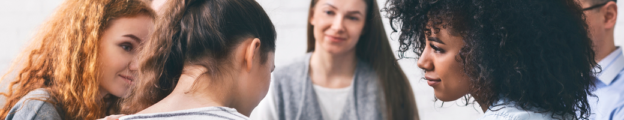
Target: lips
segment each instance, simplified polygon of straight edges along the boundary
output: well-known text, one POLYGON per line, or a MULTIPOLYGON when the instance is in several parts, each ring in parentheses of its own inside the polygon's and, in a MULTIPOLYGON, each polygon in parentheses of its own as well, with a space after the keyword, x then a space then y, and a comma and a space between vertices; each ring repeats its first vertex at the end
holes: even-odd
POLYGON ((425 76, 425 80, 426 79, 429 86, 433 86, 432 87, 437 85, 440 84, 441 80, 442 79, 430 77, 425 76))
POLYGON ((329 35, 326 36, 328 39, 329 40, 333 42, 337 42, 346 41, 346 38, 342 37, 333 36, 329 35))
POLYGON ((132 84, 134 79, 134 77, 133 76, 120 74, 119 77, 122 77, 120 78, 125 79, 123 80, 129 83, 127 84, 132 84))

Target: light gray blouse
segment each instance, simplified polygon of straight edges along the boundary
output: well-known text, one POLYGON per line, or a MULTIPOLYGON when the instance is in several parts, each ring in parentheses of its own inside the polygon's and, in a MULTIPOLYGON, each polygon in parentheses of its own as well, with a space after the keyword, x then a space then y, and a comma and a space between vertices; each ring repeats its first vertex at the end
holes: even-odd
POLYGON ((18 101, 15 106, 12 107, 8 115, 4 120, 62 120, 62 119, 56 107, 52 104, 44 101, 50 99, 49 93, 45 89, 41 88, 30 92, 18 101))

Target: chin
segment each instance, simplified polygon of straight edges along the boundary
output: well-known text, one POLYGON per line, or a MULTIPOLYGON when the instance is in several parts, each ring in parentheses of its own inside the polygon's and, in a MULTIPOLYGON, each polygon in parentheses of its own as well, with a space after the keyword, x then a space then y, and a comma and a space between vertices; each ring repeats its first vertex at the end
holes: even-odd
POLYGON ((436 91, 435 96, 438 100, 446 102, 451 101, 457 100, 458 99, 462 97, 463 96, 457 96, 459 97, 454 96, 444 95, 439 95, 442 94, 437 92, 436 91))
POLYGON ((129 94, 128 95, 127 91, 118 91, 116 92, 111 92, 110 94, 117 97, 124 98, 128 96, 129 94))
POLYGON ((337 55, 346 53, 348 51, 341 48, 335 47, 331 47, 333 48, 327 48, 326 51, 331 54, 337 55))

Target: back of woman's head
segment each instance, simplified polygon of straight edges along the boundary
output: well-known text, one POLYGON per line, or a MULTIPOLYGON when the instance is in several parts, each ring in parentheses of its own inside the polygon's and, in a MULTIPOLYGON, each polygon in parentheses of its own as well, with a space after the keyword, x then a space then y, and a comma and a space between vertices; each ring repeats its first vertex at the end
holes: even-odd
POLYGON ((553 117, 572 115, 581 118, 586 118, 590 114, 587 97, 593 84, 591 79, 593 75, 592 69, 596 64, 594 60, 594 53, 591 48, 592 43, 588 36, 587 28, 579 5, 572 0, 429 0, 392 0, 388 2, 391 22, 398 26, 400 31, 400 51, 405 52, 412 48, 420 56, 427 45, 425 38, 442 28, 449 29, 453 34, 462 37, 465 44, 459 52, 457 60, 462 63, 465 74, 470 78, 470 94, 478 100, 482 100, 479 104, 489 106, 503 98, 513 101, 515 105, 525 110, 536 107, 538 112, 554 112, 553 117))
POLYGON ((161 100, 172 92, 181 74, 185 64, 201 65, 208 69, 207 73, 212 77, 219 77, 219 75, 227 74, 227 69, 231 56, 231 51, 246 38, 259 38, 261 42, 260 50, 262 63, 267 61, 269 52, 274 51, 276 34, 274 27, 268 16, 259 4, 253 0, 168 0, 169 6, 165 6, 163 16, 157 20, 156 29, 151 39, 145 46, 142 52, 142 56, 139 61, 139 80, 130 96, 123 104, 127 104, 124 109, 124 113, 134 113, 146 108, 161 100))
MULTIPOLYGON (((149 6, 139 0, 68 0, 59 6, 53 15, 41 27, 34 37, 31 43, 25 52, 21 53, 14 66, 19 66, 20 68, 14 81, 9 84, 7 93, 2 94, 8 98, 6 102, 0 111, 0 118, 5 118, 12 107, 23 97, 30 91, 40 88, 46 88, 50 94, 52 100, 47 102, 55 103, 62 110, 61 115, 66 119, 96 119, 102 117, 110 112, 119 111, 114 109, 118 104, 112 101, 103 101, 99 96, 99 65, 97 60, 101 36, 105 30, 116 18, 125 17, 130 17, 138 15, 145 15, 151 17, 155 17, 153 12, 149 6)), ((9 73, 14 72, 9 69, 9 73)))

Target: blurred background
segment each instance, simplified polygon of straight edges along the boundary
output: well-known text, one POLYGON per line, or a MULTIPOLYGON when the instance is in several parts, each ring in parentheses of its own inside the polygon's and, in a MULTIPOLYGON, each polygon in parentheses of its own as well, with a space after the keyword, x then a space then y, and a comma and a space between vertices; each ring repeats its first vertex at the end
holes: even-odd
MULTIPOLYGON (((0 0, 0 74, 6 73, 16 57, 25 47, 37 29, 52 13, 55 9, 64 0, 0 0)), ((305 53, 306 45, 306 30, 308 9, 310 4, 310 0, 256 0, 261 4, 272 20, 278 33, 275 60, 276 66, 281 66, 294 58, 301 56, 305 53)), ((478 104, 474 103, 466 104, 465 100, 460 99, 454 102, 445 102, 435 101, 433 91, 422 78, 423 72, 416 65, 416 59, 403 59, 398 61, 410 80, 415 95, 421 120, 441 120, 474 119, 479 117, 484 113, 479 108, 478 104)), ((615 44, 619 46, 624 46, 624 14, 624 3, 620 2, 620 13, 615 30, 615 44)), ((398 33, 393 33, 389 25, 388 20, 384 18, 386 31, 390 38, 393 49, 398 51, 398 33)), ((5 92, 8 81, 4 80, 0 82, 0 92, 5 92)), ((379 8, 384 8, 386 0, 378 0, 379 8)), ((0 105, 4 104, 4 98, 0 96, 0 105)), ((409 57, 414 55, 406 55, 409 57)))

